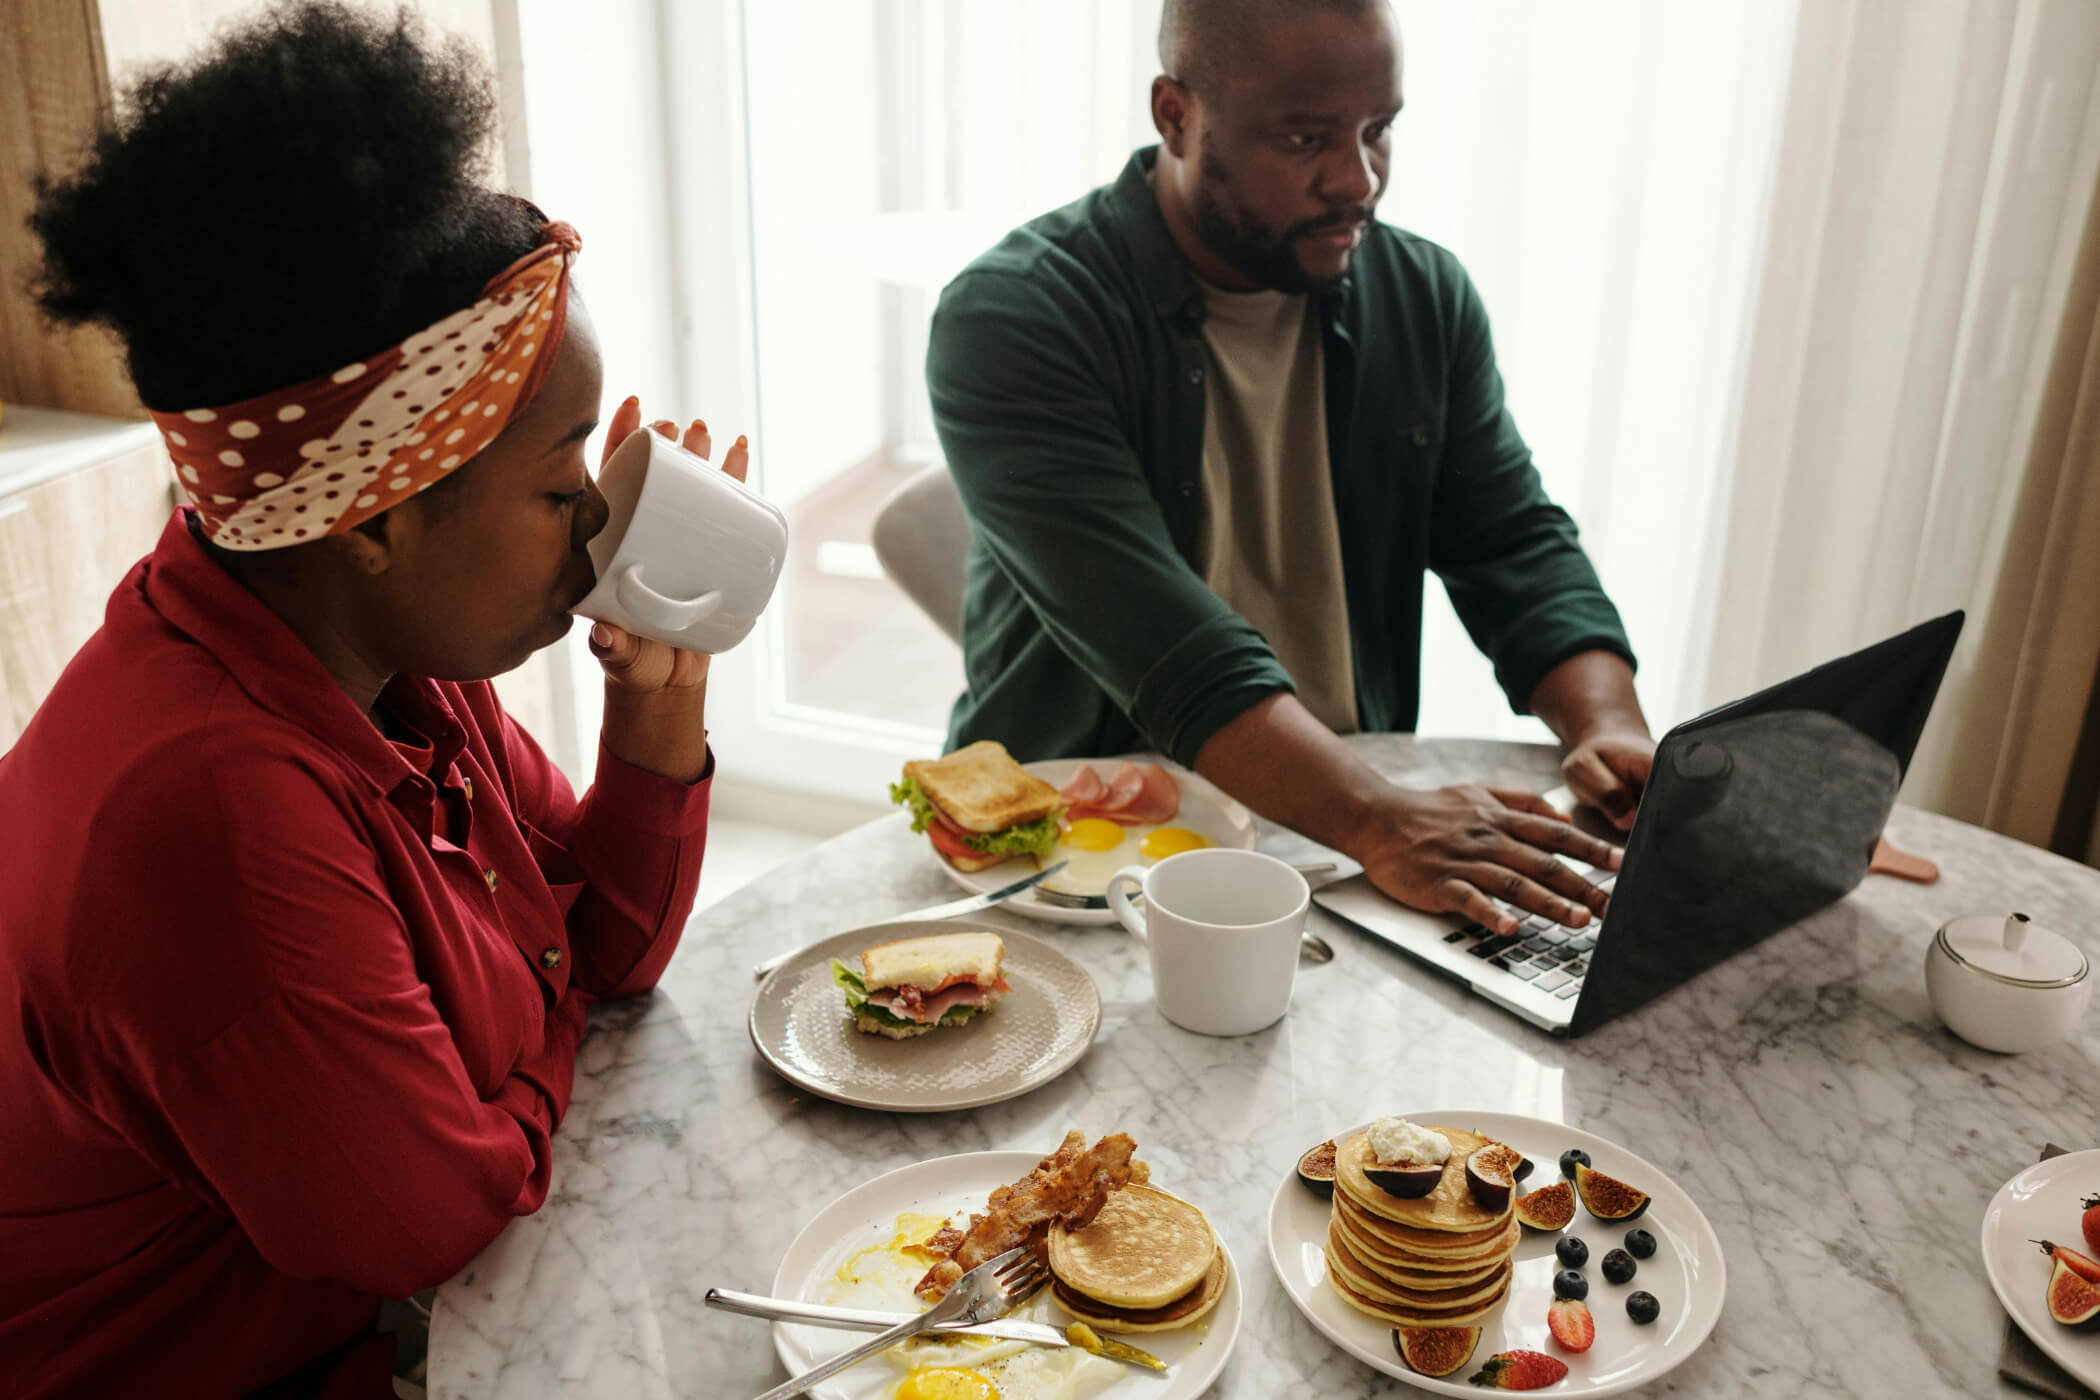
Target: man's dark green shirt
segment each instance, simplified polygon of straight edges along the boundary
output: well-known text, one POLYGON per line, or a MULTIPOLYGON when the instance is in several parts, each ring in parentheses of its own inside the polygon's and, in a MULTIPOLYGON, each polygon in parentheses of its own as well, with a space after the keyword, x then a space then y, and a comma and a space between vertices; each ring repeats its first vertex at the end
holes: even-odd
MULTIPOLYGON (((1116 182, 1014 231, 946 287, 933 320, 926 373, 940 439, 971 522, 963 621, 967 689, 953 709, 949 746, 994 737, 1023 760, 1156 749, 1187 765, 1212 733, 1257 701, 1292 684, 1263 637, 1205 585, 1195 567, 1206 399, 1202 292, 1163 222, 1148 177, 1157 150, 1139 151, 1116 182)), ((1340 530, 1359 723, 1367 731, 1411 731, 1418 715, 1424 571, 1434 570, 1518 713, 1545 672, 1575 654, 1600 647, 1633 659, 1623 628, 1563 510, 1550 501, 1505 405, 1483 304, 1457 260, 1437 244, 1373 221, 1340 284, 1321 296, 1329 469, 1340 530)))

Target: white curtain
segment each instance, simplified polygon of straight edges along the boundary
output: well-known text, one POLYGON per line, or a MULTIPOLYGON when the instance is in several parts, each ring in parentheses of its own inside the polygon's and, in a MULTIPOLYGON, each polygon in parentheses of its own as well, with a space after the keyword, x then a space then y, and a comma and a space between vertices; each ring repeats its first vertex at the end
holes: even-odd
POLYGON ((1959 605, 1972 619, 1906 788, 1907 799, 1936 806, 2001 554, 2099 149, 2094 111, 2100 8, 2089 0, 1803 0, 1767 239, 1758 273, 1755 325, 1729 444, 1734 476, 1713 524, 1714 557, 1686 693, 1703 704, 1732 698, 1959 605))

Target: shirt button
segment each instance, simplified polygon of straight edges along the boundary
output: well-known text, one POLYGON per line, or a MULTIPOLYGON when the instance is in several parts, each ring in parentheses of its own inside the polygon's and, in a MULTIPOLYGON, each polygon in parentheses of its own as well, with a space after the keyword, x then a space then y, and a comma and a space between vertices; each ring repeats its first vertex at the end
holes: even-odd
POLYGON ((462 781, 463 792, 466 801, 472 803, 474 790, 471 777, 464 777, 462 781))
POLYGON ((483 872, 483 877, 488 889, 492 894, 496 891, 498 884, 498 874, 492 867, 483 872))
POLYGON ((1184 497, 1192 497, 1195 491, 1195 483, 1190 480, 1185 480, 1181 483, 1180 490, 1180 494, 1184 497))
POLYGON ((1413 443, 1418 447, 1427 446, 1431 436, 1428 430, 1424 428, 1416 428, 1411 434, 1413 443))
POLYGON ((1188 382, 1192 385, 1199 385, 1203 382, 1204 374, 1202 367, 1190 368, 1188 375, 1188 382))
POLYGON ((540 961, 545 969, 552 970, 559 968, 563 960, 563 953, 559 947, 548 947, 540 954, 540 961))

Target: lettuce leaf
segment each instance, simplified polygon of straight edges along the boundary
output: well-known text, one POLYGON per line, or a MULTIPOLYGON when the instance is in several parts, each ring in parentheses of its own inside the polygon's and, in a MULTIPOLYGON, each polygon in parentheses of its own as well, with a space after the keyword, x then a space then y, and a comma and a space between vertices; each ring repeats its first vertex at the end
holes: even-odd
MULTIPOLYGON (((866 1016, 888 1026, 906 1028, 923 1024, 895 1014, 884 1007, 869 1004, 863 975, 836 958, 831 962, 832 980, 843 991, 848 1011, 854 1014, 866 1016)), ((964 1023, 984 1009, 978 1006, 958 1006, 949 1007, 939 1020, 941 1025, 956 1025, 964 1023)))
POLYGON ((906 775, 901 782, 890 785, 890 799, 893 804, 908 804, 913 814, 911 830, 915 833, 923 833, 934 822, 936 814, 932 803, 919 788, 914 779, 906 775))
MULTIPOLYGON (((1045 856, 1056 843, 1059 829, 1059 813, 1052 812, 1038 819, 989 834, 969 833, 961 837, 963 844, 983 854, 1006 856, 1022 855, 1045 856)), ((890 797, 893 804, 908 805, 913 815, 912 832, 921 834, 938 819, 936 809, 912 778, 906 777, 900 782, 890 786, 890 797)))

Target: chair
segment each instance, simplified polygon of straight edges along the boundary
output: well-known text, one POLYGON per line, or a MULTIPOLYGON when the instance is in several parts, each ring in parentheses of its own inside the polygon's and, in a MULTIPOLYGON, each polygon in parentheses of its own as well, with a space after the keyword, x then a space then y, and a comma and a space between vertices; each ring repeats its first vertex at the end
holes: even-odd
POLYGON ((970 541, 970 524, 945 464, 924 469, 897 489, 877 510, 871 530, 873 548, 884 571, 949 638, 960 644, 965 555, 970 541))

